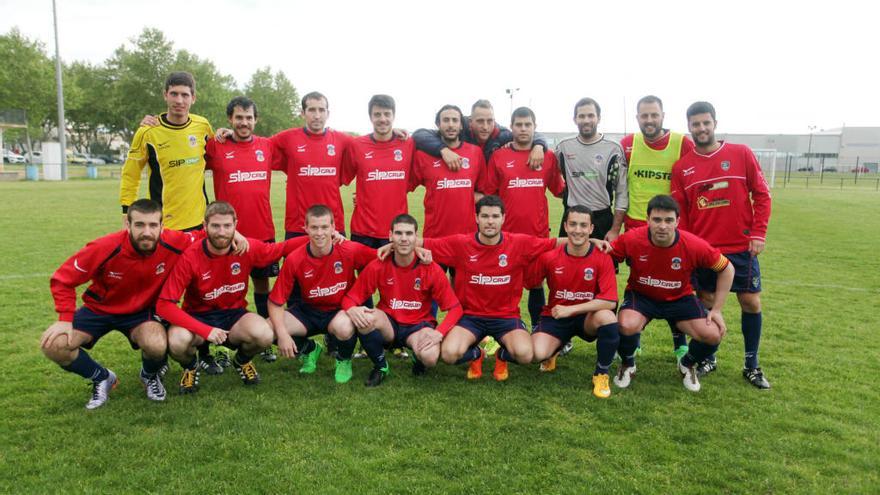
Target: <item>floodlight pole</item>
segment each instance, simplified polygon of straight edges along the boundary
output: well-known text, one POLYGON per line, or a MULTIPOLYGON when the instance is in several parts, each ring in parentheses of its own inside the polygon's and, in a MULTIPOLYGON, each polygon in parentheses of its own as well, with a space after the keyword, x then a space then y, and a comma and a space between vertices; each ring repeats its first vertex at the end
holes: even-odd
POLYGON ((504 91, 510 96, 510 115, 512 115, 513 109, 513 101, 514 95, 521 89, 519 88, 508 88, 504 91))
POLYGON ((59 142, 61 150, 61 176, 62 180, 67 180, 68 176, 66 153, 66 130, 64 108, 61 56, 60 56, 57 17, 56 1, 52 0, 53 10, 53 19, 55 39, 56 61, 55 59, 56 82, 57 101, 58 113, 58 126, 59 142))

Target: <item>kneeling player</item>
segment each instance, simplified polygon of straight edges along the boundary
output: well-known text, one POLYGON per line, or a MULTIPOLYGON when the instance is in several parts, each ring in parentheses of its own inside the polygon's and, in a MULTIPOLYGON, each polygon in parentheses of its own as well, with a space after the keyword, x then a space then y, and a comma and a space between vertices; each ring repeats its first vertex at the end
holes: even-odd
POLYGON ((390 236, 393 256, 371 262, 360 275, 344 299, 342 305, 360 334, 361 344, 375 365, 366 382, 367 386, 378 386, 390 372, 384 353, 384 347, 409 347, 413 352, 413 373, 417 375, 423 374, 427 368, 435 366, 439 358, 442 339, 457 322, 462 314, 461 307, 442 268, 435 263, 425 264, 416 259, 415 245, 418 225, 416 219, 407 214, 400 214, 392 220, 390 236), (441 309, 449 312, 439 327, 431 314, 431 301, 437 301, 441 309), (380 300, 376 309, 367 308, 359 304, 379 289, 380 300))
POLYGON ((305 239, 293 239, 275 245, 251 239, 249 252, 238 255, 233 253, 230 246, 237 221, 235 210, 229 203, 218 201, 209 205, 206 211, 204 223, 207 238, 187 250, 162 289, 157 307, 158 313, 172 324, 168 332, 169 354, 184 367, 179 389, 181 393, 198 392, 199 372, 196 348, 206 341, 238 350, 232 361, 245 385, 259 384, 259 376, 252 362, 253 357, 270 346, 273 338, 273 332, 267 321, 258 315, 247 311, 246 298, 250 273, 253 267, 268 265, 305 243, 305 239), (176 305, 185 291, 183 310, 176 305))
POLYGON ((547 360, 549 364, 541 366, 543 371, 552 371, 555 367, 556 352, 576 335, 589 342, 597 341, 597 361, 593 379, 593 393, 596 397, 605 398, 610 397, 609 370, 619 343, 618 323, 615 313, 618 298, 614 264, 609 256, 594 248, 588 240, 593 229, 590 210, 583 205, 574 205, 566 211, 563 222, 568 242, 554 250, 543 254, 530 269, 526 287, 539 286, 544 279, 548 280, 550 300, 543 308, 539 322, 532 334, 535 362, 541 362, 547 360))

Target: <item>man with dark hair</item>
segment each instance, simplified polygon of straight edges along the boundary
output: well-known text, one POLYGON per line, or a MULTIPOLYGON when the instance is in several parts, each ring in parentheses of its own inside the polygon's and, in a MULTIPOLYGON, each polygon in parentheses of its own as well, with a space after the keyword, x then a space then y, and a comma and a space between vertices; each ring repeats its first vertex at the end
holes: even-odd
POLYGON ((462 309, 442 268, 435 263, 425 264, 416 259, 417 221, 407 213, 393 218, 389 236, 394 254, 382 260, 374 260, 364 269, 342 301, 342 306, 359 332, 362 346, 375 365, 366 382, 367 386, 378 386, 391 371, 383 352, 385 347, 407 347, 413 351, 413 374, 422 375, 429 368, 435 366, 439 358, 442 339, 458 321, 462 313, 462 309), (439 327, 431 311, 431 301, 437 301, 441 309, 448 312, 439 327), (367 308, 361 304, 378 290, 380 298, 376 309, 367 308))
POLYGON ((692 338, 687 352, 679 362, 678 367, 683 377, 683 384, 687 390, 697 392, 701 388, 696 368, 697 364, 716 350, 726 330, 722 309, 733 279, 733 268, 722 253, 697 236, 677 228, 679 223, 679 205, 669 195, 658 195, 650 200, 647 207, 648 225, 627 231, 612 243, 602 240, 592 241, 618 262, 626 261, 631 269, 622 306, 618 316, 620 335, 618 353, 623 361, 613 381, 620 388, 627 388, 636 372, 635 355, 639 342, 639 335, 652 319, 664 319, 692 338), (714 294, 716 304, 708 313, 695 295, 690 281, 692 274, 699 268, 709 269, 718 274, 718 282, 714 294))
MULTIPOLYGON (((741 310, 741 321, 745 350, 745 360, 742 374, 747 381, 759 389, 769 389, 770 385, 759 366, 758 353, 762 328, 761 279, 758 255, 764 250, 771 209, 770 191, 755 155, 747 146, 716 140, 715 131, 717 123, 714 108, 709 102, 696 102, 687 109, 688 126, 696 144, 696 149, 679 160, 672 169, 672 195, 682 206, 681 228, 702 237, 728 257, 736 270, 732 290, 736 294, 741 310)), ((706 306, 713 307, 717 304, 712 294, 719 282, 713 272, 698 269, 695 279, 697 291, 706 306)), ((698 370, 704 374, 711 372, 717 367, 712 355, 701 363, 698 370)))

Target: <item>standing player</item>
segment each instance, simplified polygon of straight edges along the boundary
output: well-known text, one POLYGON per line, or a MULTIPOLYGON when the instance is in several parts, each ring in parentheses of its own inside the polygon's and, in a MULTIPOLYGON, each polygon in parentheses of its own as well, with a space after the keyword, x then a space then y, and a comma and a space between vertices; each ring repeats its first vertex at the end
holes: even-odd
MULTIPOLYGON (((697 102, 688 107, 687 114, 689 129, 696 143, 696 150, 675 163, 672 174, 672 195, 680 202, 682 209, 682 228, 704 238, 731 260, 736 272, 732 289, 736 294, 741 310, 741 322, 745 348, 744 378, 759 389, 769 389, 770 385, 759 366, 758 353, 762 327, 760 269, 757 256, 764 250, 771 208, 771 198, 768 186, 755 156, 747 146, 715 140, 716 119, 714 106, 707 102, 697 102)), ((717 283, 715 274, 704 270, 696 272, 696 287, 701 298, 709 308, 717 304, 713 296, 717 283)), ((713 355, 700 364, 700 371, 707 374, 717 368, 713 355)))
MULTIPOLYGON (((274 147, 269 139, 252 134, 258 118, 255 102, 243 96, 239 96, 232 99, 227 106, 226 113, 233 132, 232 138, 220 143, 214 139, 209 140, 206 149, 206 168, 212 171, 215 196, 216 200, 229 202, 235 210, 238 218, 238 229, 244 236, 267 242, 275 242, 275 229, 271 211, 270 194, 272 165, 274 156, 274 147)), ((269 277, 278 276, 279 265, 274 262, 264 267, 255 267, 251 274, 254 286, 254 299, 257 312, 262 318, 268 318, 269 277)), ((268 362, 274 361, 276 357, 270 347, 260 355, 268 362)))
POLYGON ((249 275, 253 267, 268 265, 303 244, 305 240, 291 240, 281 244, 271 244, 253 240, 248 251, 242 254, 233 253, 231 244, 237 221, 236 212, 230 204, 222 201, 215 201, 206 208, 204 223, 207 238, 187 249, 162 289, 156 311, 171 324, 168 333, 169 354, 184 367, 180 383, 180 393, 195 393, 199 387, 199 367, 195 348, 205 341, 239 350, 231 361, 246 386, 259 383, 259 375, 250 359, 272 344, 272 331, 266 320, 246 310, 249 275), (183 310, 176 305, 184 294, 183 310))
POLYGON ((593 394, 600 399, 610 397, 609 370, 619 343, 618 323, 615 313, 618 298, 614 264, 609 256, 594 248, 589 241, 593 228, 590 210, 581 204, 568 207, 564 215, 563 224, 567 235, 566 244, 541 255, 528 271, 526 286, 530 287, 541 284, 545 278, 548 282, 551 300, 542 310, 540 321, 532 334, 535 361, 554 360, 554 365, 546 368, 555 369, 555 353, 575 336, 590 342, 596 339, 597 355, 596 367, 592 378, 593 394))
POLYGON ((442 339, 458 321, 462 313, 462 309, 442 268, 435 263, 425 264, 416 259, 416 240, 418 225, 416 219, 407 214, 400 214, 392 220, 390 234, 393 255, 383 260, 374 260, 365 268, 343 300, 342 306, 359 332, 362 345, 375 365, 366 382, 367 386, 378 386, 390 372, 383 347, 409 347, 413 352, 413 374, 420 375, 438 362, 442 339), (437 301, 441 309, 448 312, 443 322, 438 326, 431 313, 431 301, 437 301), (360 305, 377 290, 381 296, 376 310, 360 305))
MULTIPOLYGON (((493 153, 488 166, 485 193, 498 195, 506 206, 505 223, 505 231, 544 238, 549 236, 549 212, 546 194, 547 189, 557 197, 562 194, 565 184, 559 171, 554 153, 550 151, 546 152, 543 165, 537 169, 531 169, 528 164, 529 154, 532 149, 536 122, 534 111, 526 107, 519 107, 513 113, 511 119, 513 138, 513 146, 500 148, 493 153)), ((529 290, 528 305, 531 328, 536 327, 545 300, 543 286, 529 290)))
POLYGON ((648 225, 627 231, 612 243, 598 240, 592 241, 619 262, 626 261, 631 269, 619 317, 620 341, 618 350, 622 363, 613 381, 618 387, 627 388, 636 372, 635 356, 640 334, 651 319, 665 319, 681 331, 692 337, 688 351, 678 364, 686 390, 697 392, 700 388, 696 367, 701 360, 715 352, 726 330, 722 314, 722 309, 733 279, 733 269, 721 252, 690 232, 678 230, 680 206, 670 196, 658 195, 648 203, 648 225), (699 268, 710 269, 719 274, 714 296, 716 304, 708 313, 694 294, 690 281, 693 272, 699 268))

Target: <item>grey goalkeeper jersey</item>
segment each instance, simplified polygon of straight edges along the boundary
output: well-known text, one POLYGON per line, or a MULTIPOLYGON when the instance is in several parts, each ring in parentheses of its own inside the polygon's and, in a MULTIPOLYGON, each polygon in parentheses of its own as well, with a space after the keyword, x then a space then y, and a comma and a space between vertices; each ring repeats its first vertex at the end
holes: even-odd
POLYGON ((624 151, 618 143, 604 137, 593 144, 584 144, 576 137, 562 140, 555 148, 560 168, 563 171, 567 189, 566 202, 567 206, 582 205, 594 211, 609 208, 613 205, 615 210, 626 210, 628 206, 627 178, 627 165, 624 151))

